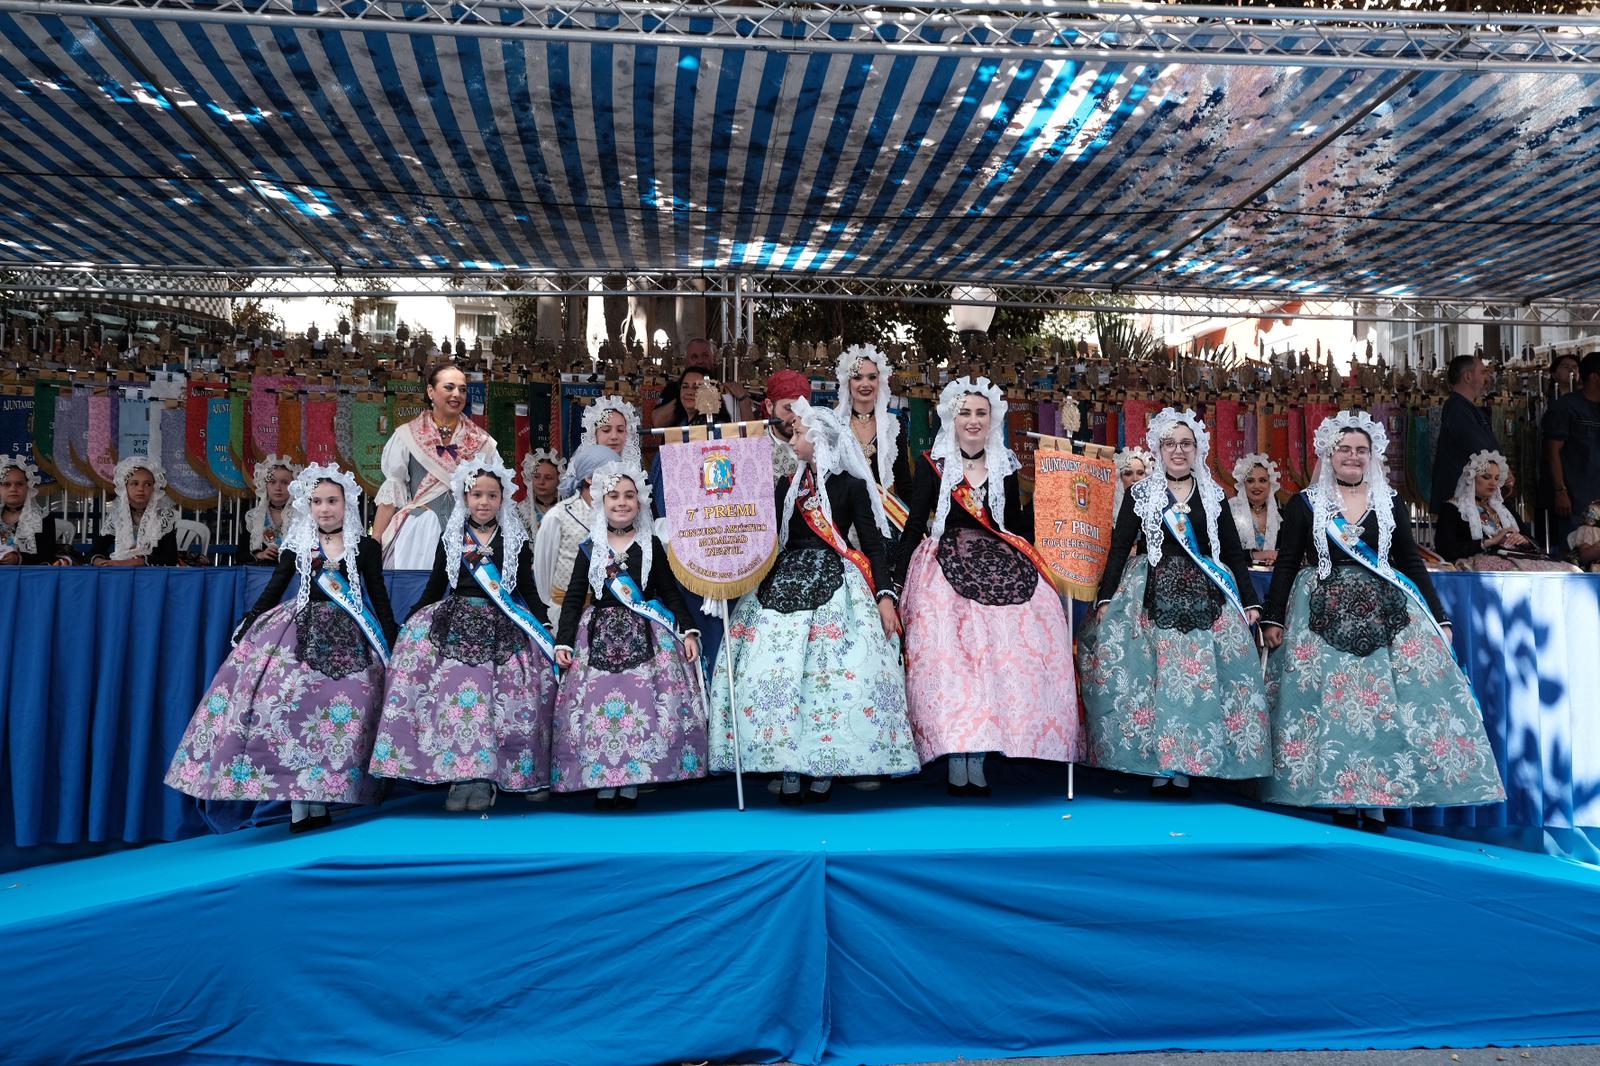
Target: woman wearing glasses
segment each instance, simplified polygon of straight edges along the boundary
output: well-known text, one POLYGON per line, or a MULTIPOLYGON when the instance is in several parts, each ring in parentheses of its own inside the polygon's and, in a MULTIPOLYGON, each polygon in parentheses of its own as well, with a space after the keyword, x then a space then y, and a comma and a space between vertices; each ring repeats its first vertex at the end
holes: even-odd
POLYGON ((1146 441, 1155 461, 1148 477, 1129 488, 1118 516, 1091 623, 1080 639, 1079 669, 1095 764, 1152 778, 1152 794, 1173 799, 1188 796, 1190 777, 1244 779, 1263 777, 1271 772, 1267 708, 1252 631, 1260 613, 1248 572, 1249 561, 1225 507, 1223 493, 1206 468, 1209 439, 1204 423, 1191 411, 1166 408, 1151 420, 1146 441), (1146 554, 1130 559, 1131 548, 1142 541, 1146 554))
POLYGON ((1397 518, 1385 472, 1386 431, 1365 413, 1346 411, 1324 420, 1313 438, 1319 465, 1316 481, 1286 507, 1263 627, 1264 642, 1275 650, 1268 662, 1274 756, 1273 777, 1263 786, 1262 799, 1295 806, 1334 808, 1337 823, 1382 833, 1386 828, 1382 809, 1496 802, 1505 796, 1477 702, 1450 649, 1450 627, 1403 515, 1397 518))

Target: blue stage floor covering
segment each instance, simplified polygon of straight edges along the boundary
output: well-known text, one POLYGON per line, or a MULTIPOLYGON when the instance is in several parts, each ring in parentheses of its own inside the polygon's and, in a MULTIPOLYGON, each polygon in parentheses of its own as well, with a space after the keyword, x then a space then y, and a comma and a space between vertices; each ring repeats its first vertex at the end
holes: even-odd
POLYGON ((843 789, 826 808, 785 809, 753 781, 750 812, 731 810, 731 781, 646 794, 637 813, 597 815, 582 796, 539 805, 504 795, 487 817, 443 813, 440 793, 424 794, 295 838, 282 825, 7 873, 0 883, 0 1056, 10 1063, 114 1062, 638 1064, 711 1060, 876 1063, 1160 1049, 1384 1048, 1600 1042, 1600 870, 1569 861, 1398 830, 1381 838, 1212 796, 1185 803, 1155 803, 1122 779, 1086 775, 1075 803, 1052 783, 1001 781, 990 801, 953 801, 933 779, 895 782, 876 794, 843 789))

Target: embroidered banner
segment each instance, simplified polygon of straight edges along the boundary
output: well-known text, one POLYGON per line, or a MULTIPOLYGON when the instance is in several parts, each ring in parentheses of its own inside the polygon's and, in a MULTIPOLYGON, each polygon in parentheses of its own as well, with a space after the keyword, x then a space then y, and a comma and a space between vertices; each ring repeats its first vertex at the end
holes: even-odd
POLYGON ((1109 555, 1114 516, 1113 505, 1117 475, 1114 460, 1074 455, 1063 440, 1048 439, 1037 442, 1034 493, 1036 545, 1055 577, 1056 587, 1076 600, 1092 601, 1109 555))
POLYGON ((55 413, 52 460, 57 474, 70 492, 76 495, 92 495, 100 489, 78 458, 88 450, 88 391, 83 389, 69 387, 58 391, 55 413))
POLYGON ((390 435, 397 424, 390 421, 386 413, 387 400, 369 399, 357 396, 352 403, 350 419, 351 431, 351 451, 346 456, 348 469, 356 476, 364 491, 370 496, 375 495, 385 480, 381 463, 382 453, 390 435))
POLYGON ((150 449, 162 464, 167 480, 167 495, 182 506, 196 509, 213 507, 217 504, 218 491, 205 476, 191 465, 188 452, 186 411, 183 405, 171 400, 154 402, 151 407, 150 449))
POLYGON ((253 485, 246 479, 237 459, 233 430, 237 427, 242 428, 242 396, 237 392, 222 396, 212 395, 207 399, 207 411, 205 445, 206 467, 207 474, 220 491, 231 497, 240 498, 253 495, 253 485))
POLYGON ((778 550, 771 440, 764 434, 756 437, 693 441, 665 445, 659 450, 664 486, 664 514, 672 532, 668 552, 673 570, 683 587, 708 598, 732 600, 756 587, 774 563, 778 550))
POLYGON ((132 389, 124 387, 121 392, 118 408, 118 438, 117 455, 118 459, 133 455, 151 455, 151 413, 149 400, 145 389, 132 389))
POLYGON ((339 460, 339 453, 336 426, 338 411, 338 397, 330 387, 313 387, 305 403, 303 419, 304 432, 303 457, 307 463, 336 464, 339 460))
POLYGON ((592 381, 572 375, 563 375, 560 391, 560 437, 562 455, 572 456, 580 443, 583 430, 582 417, 585 408, 603 393, 605 387, 602 382, 592 381))
POLYGON ((0 396, 0 450, 6 454, 29 455, 33 452, 32 422, 35 401, 31 389, 26 394, 6 395, 0 396))

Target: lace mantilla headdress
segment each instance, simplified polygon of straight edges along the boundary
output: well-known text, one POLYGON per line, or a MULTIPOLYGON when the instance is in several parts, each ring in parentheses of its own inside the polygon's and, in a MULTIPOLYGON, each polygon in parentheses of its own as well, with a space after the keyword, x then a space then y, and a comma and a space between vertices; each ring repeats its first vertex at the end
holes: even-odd
POLYGON ((1281 490, 1281 473, 1277 463, 1264 453, 1250 453, 1243 456, 1235 463, 1231 473, 1237 488, 1237 493, 1229 502, 1236 526, 1242 532, 1254 528, 1254 520, 1245 489, 1245 481, 1256 466, 1261 466, 1266 470, 1269 480, 1269 492, 1266 502, 1267 523, 1266 532, 1268 544, 1276 544, 1282 518, 1276 497, 1281 490))
POLYGON ((260 550, 265 544, 265 525, 268 511, 267 496, 267 485, 271 475, 276 469, 286 469, 296 478, 304 468, 287 456, 269 454, 256 464, 253 475, 256 504, 246 511, 244 520, 249 537, 249 544, 252 551, 260 550))
POLYGON ((1143 465, 1146 477, 1154 469, 1155 459, 1148 450, 1141 446, 1133 445, 1115 453, 1114 462, 1118 476, 1114 485, 1113 523, 1122 510, 1125 491, 1121 477, 1122 473, 1130 467, 1133 461, 1137 460, 1143 465))
POLYGON ((521 465, 521 472, 524 495, 520 508, 525 524, 531 529, 536 525, 538 517, 537 505, 532 486, 532 479, 539 465, 546 462, 553 465, 557 473, 557 503, 560 498, 559 483, 566 470, 566 461, 553 449, 540 448, 529 452, 524 458, 521 465))
POLYGON ((148 556, 165 536, 176 528, 177 516, 175 506, 165 493, 167 482, 161 463, 147 456, 133 455, 121 460, 115 467, 113 480, 117 493, 113 506, 112 524, 115 540, 111 559, 121 561, 140 555, 148 556), (125 491, 126 481, 135 470, 143 470, 151 474, 155 481, 154 493, 136 530, 133 524, 130 506, 125 491))
POLYGON ((39 488, 42 482, 40 471, 29 457, 19 454, 0 454, 0 478, 13 469, 21 471, 26 479, 28 488, 14 532, 15 542, 19 550, 25 553, 34 553, 37 549, 37 535, 43 531, 44 512, 38 501, 39 488))
MULTIPOLYGON (((1204 422, 1190 409, 1178 410, 1169 406, 1152 418, 1147 429, 1146 444, 1151 454, 1160 454, 1160 441, 1179 425, 1187 425, 1194 434, 1196 445, 1191 469, 1195 480, 1195 489, 1190 502, 1198 500, 1204 513, 1212 558, 1221 563, 1221 549, 1218 522, 1224 500, 1224 492, 1211 475, 1208 466, 1210 438, 1204 422)), ((1148 563, 1152 570, 1162 559, 1165 527, 1162 519, 1168 507, 1169 487, 1164 459, 1156 459, 1149 464, 1148 477, 1132 486, 1131 491, 1146 540, 1148 563)))
POLYGON ((1496 451, 1483 450, 1475 453, 1468 459, 1459 477, 1451 500, 1467 523, 1473 540, 1481 541, 1486 535, 1476 495, 1476 477, 1491 465, 1497 466, 1499 471, 1495 487, 1487 506, 1494 514, 1502 530, 1519 528, 1516 518, 1504 504, 1502 491, 1509 475, 1509 466, 1505 456, 1496 451))
MULTIPOLYGON (((794 412, 814 449, 813 465, 816 473, 816 490, 820 507, 830 526, 835 525, 825 482, 830 475, 847 473, 864 480, 872 508, 874 521, 881 535, 888 537, 890 528, 877 488, 872 484, 871 473, 859 443, 834 412, 824 408, 813 407, 802 398, 794 402, 794 412)), ((803 476, 803 465, 790 480, 778 529, 780 547, 787 543, 789 527, 797 504, 803 476)))
POLYGON ((615 412, 623 415, 628 435, 621 454, 621 461, 637 467, 641 466, 640 421, 638 411, 633 405, 615 395, 599 397, 585 409, 581 419, 584 443, 598 443, 598 429, 600 424, 610 413, 615 412))
POLYGON ((446 571, 450 587, 456 588, 464 549, 465 532, 469 514, 465 498, 470 486, 481 474, 495 477, 500 484, 502 496, 497 516, 498 532, 503 542, 501 581, 507 592, 514 592, 517 580, 517 566, 521 551, 528 540, 528 530, 512 497, 515 487, 512 472, 501 463, 497 456, 489 455, 476 458, 458 466, 451 479, 451 491, 454 503, 442 535, 446 558, 446 571))
POLYGON ((892 484, 900 434, 899 420, 889 412, 893 369, 884 353, 872 345, 856 345, 844 350, 835 368, 840 391, 836 411, 841 423, 847 426, 853 411, 850 381, 863 361, 874 363, 879 372, 877 396, 875 402, 876 449, 874 462, 877 472, 877 481, 884 485, 892 484))
POLYGON ((309 603, 314 561, 320 550, 318 530, 310 512, 310 499, 319 483, 327 481, 339 484, 344 490, 345 507, 343 523, 344 555, 337 565, 343 566, 353 596, 359 604, 362 596, 357 558, 363 530, 360 487, 353 475, 332 464, 313 464, 303 469, 290 489, 293 518, 280 549, 294 552, 299 583, 295 608, 302 609, 309 603))
POLYGON ((603 593, 607 576, 606 571, 614 557, 608 538, 608 523, 603 497, 624 480, 631 480, 637 490, 639 508, 632 525, 636 542, 641 549, 642 557, 639 584, 641 589, 647 588, 653 560, 651 496, 648 478, 637 465, 619 461, 605 465, 594 473, 591 484, 593 507, 590 520, 589 537, 591 545, 589 568, 589 582, 596 599, 603 593))
POLYGON ((1390 573, 1389 557, 1395 523, 1393 508, 1394 491, 1388 484, 1385 457, 1389 439, 1385 428, 1365 411, 1347 411, 1325 418, 1314 433, 1313 446, 1319 463, 1314 482, 1306 491, 1313 513, 1313 538, 1318 557, 1318 578, 1328 578, 1332 571, 1331 549, 1328 539, 1330 523, 1340 509, 1340 501, 1335 486, 1332 453, 1340 438, 1348 432, 1358 431, 1366 435, 1371 443, 1371 456, 1364 482, 1369 487, 1369 507, 1376 516, 1379 530, 1378 561, 1383 572, 1390 573))
POLYGON ((940 492, 934 517, 929 527, 929 536, 934 539, 942 535, 951 505, 951 494, 962 482, 965 477, 955 430, 955 418, 964 397, 970 394, 984 397, 990 404, 990 427, 985 449, 988 477, 986 502, 990 517, 997 528, 1004 530, 1005 506, 1004 479, 1022 466, 1014 453, 1004 445, 1004 430, 1008 404, 1003 392, 985 377, 973 378, 965 376, 949 382, 941 392, 938 408, 940 427, 930 454, 943 463, 940 492))

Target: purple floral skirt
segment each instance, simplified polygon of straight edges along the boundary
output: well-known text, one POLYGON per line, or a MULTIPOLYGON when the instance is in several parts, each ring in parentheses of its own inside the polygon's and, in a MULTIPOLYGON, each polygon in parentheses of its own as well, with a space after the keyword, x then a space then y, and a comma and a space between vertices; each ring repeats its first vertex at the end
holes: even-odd
POLYGON ((557 688, 550 663, 496 606, 482 598, 453 596, 417 611, 401 630, 391 657, 386 692, 370 765, 373 775, 432 783, 488 780, 507 791, 535 791, 548 787, 551 719, 557 688))
POLYGON ((679 644, 663 630, 620 604, 586 608, 575 643, 575 663, 562 679, 555 712, 552 751, 552 787, 558 793, 700 778, 707 774, 707 722, 692 666, 685 661, 679 644))
POLYGON ((312 602, 301 612, 290 601, 264 613, 225 660, 191 719, 164 781, 171 787, 201 799, 306 801, 324 803, 365 802, 371 798, 372 781, 366 772, 383 691, 383 661, 370 652, 353 621, 332 603, 312 602))

